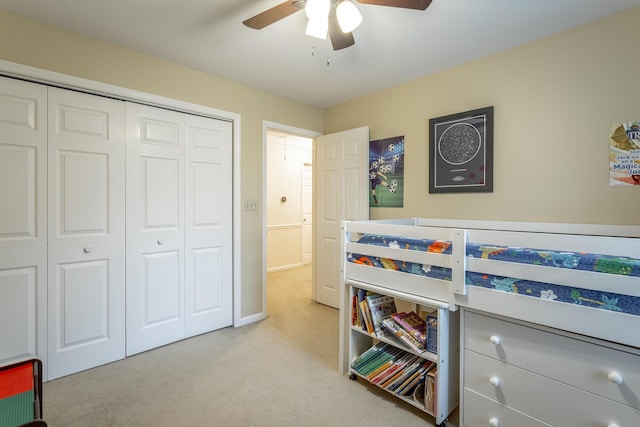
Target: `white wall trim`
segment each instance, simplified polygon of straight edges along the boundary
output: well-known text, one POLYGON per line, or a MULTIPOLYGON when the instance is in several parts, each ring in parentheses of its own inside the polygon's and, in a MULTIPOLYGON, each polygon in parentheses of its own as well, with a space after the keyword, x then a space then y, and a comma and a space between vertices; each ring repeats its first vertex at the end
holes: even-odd
POLYGON ((295 268, 300 268, 304 266, 306 264, 300 263, 296 263, 298 264, 293 264, 281 266, 270 268, 267 269, 267 273, 277 272, 279 271, 283 271, 295 268))
MULTIPOLYGON (((267 132, 271 130, 314 139, 312 150, 315 164, 315 138, 322 135, 322 133, 310 130, 295 127, 265 120, 263 123, 263 151, 262 155, 263 163, 263 191, 262 198, 263 202, 267 200, 267 153, 268 139, 267 132)), ((262 262, 262 284, 263 300, 262 302, 263 312, 266 318, 267 306, 267 216, 267 210, 265 206, 262 213, 262 220, 263 242, 262 253, 263 257, 262 262)), ((311 277, 316 277, 313 273, 311 277)), ((314 192, 315 190, 315 181, 314 183, 314 192)), ((315 252, 313 258, 315 261, 315 252)), ((315 202, 315 197, 312 198, 315 202)), ((315 268, 315 263, 312 267, 315 268)), ((315 210, 315 206, 312 208, 315 210)))
POLYGON ((301 222, 299 223, 282 224, 274 225, 267 225, 267 230, 271 230, 290 229, 298 229, 302 227, 303 223, 301 222))
POLYGON ((240 186, 241 171, 240 140, 241 118, 239 114, 134 90, 117 86, 37 68, 7 61, 0 59, 0 75, 89 93, 183 112, 220 119, 232 122, 233 128, 233 290, 233 324, 237 327, 259 320, 264 313, 254 316, 241 317, 241 201, 240 186))
POLYGON ((238 323, 234 323, 234 327, 239 327, 247 325, 256 322, 266 319, 267 315, 266 314, 266 310, 263 311, 265 312, 255 314, 248 316, 243 317, 239 319, 238 323))

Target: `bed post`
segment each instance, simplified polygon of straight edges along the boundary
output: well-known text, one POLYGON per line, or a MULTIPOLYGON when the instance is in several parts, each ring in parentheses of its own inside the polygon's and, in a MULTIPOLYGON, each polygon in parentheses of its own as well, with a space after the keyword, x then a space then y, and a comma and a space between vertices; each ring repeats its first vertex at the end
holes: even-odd
POLYGON ((351 311, 348 302, 349 298, 348 294, 349 290, 346 284, 346 273, 345 269, 346 255, 346 243, 347 239, 346 222, 342 220, 341 225, 341 240, 342 262, 340 266, 341 272, 341 280, 339 284, 340 288, 339 292, 340 296, 340 316, 339 320, 340 324, 339 331, 339 372, 343 375, 348 372, 349 358, 349 335, 347 332, 350 326, 350 315, 351 311))
POLYGON ((465 250, 467 242, 467 230, 463 229, 457 229, 453 232, 452 265, 452 290, 455 295, 466 295, 465 273, 467 268, 466 263, 466 257, 465 250))

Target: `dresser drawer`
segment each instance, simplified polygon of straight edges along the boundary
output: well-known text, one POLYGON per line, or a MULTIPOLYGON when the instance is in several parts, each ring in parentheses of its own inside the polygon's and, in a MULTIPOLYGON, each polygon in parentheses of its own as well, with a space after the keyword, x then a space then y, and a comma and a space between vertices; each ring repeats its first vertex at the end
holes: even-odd
POLYGON ((475 313, 465 311, 464 347, 468 349, 599 395, 640 409, 640 356, 627 352, 565 336, 475 313))
POLYGON ((550 425, 542 422, 512 409, 507 406, 490 399, 468 389, 464 389, 464 404, 462 417, 463 427, 541 427, 550 425))
POLYGON ((594 427, 606 427, 615 423, 620 427, 640 425, 640 410, 616 402, 503 362, 469 350, 464 351, 464 387, 541 421, 557 426, 594 427))

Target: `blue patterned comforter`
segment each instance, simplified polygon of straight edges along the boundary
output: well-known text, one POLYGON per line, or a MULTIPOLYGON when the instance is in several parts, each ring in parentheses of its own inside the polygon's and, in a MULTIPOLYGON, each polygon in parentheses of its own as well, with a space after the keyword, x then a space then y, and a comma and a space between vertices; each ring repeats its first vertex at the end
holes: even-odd
MULTIPOLYGON (((467 244, 465 256, 566 269, 590 271, 606 274, 622 275, 640 277, 640 259, 636 258, 584 253, 552 251, 537 249, 475 244, 467 244)), ((510 293, 631 314, 640 316, 640 298, 632 296, 605 292, 515 278, 498 276, 467 271, 465 276, 466 284, 510 293)), ((451 280, 451 269, 359 254, 348 254, 346 259, 350 262, 443 280, 451 280)), ((402 237, 371 234, 364 234, 357 243, 436 253, 451 254, 452 242, 424 239, 410 239, 402 237)))

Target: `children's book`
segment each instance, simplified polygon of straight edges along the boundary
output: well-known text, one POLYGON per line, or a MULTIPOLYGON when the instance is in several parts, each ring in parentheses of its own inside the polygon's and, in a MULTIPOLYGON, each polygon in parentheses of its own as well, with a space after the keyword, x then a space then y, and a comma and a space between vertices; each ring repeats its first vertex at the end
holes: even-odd
POLYGON ((393 319, 401 326, 407 331, 417 340, 421 343, 426 343, 426 322, 418 314, 412 311, 408 313, 403 312, 392 315, 393 319))
POLYGON ((422 353, 426 350, 424 344, 419 342, 405 330, 396 323, 392 316, 382 320, 382 324, 384 328, 404 343, 405 346, 409 348, 418 353, 422 353))
POLYGON ((383 320, 389 317, 397 311, 394 297, 383 295, 378 295, 376 296, 368 296, 367 299, 376 336, 379 338, 384 335, 383 328, 381 324, 383 320))

